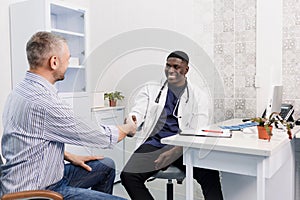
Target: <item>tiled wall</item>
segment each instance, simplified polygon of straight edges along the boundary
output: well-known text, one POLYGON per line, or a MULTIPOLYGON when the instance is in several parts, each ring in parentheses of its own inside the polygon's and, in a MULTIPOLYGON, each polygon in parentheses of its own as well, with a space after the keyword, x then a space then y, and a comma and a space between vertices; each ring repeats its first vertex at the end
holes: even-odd
MULTIPOLYGON (((221 75, 225 90, 225 99, 215 99, 214 108, 216 112, 215 121, 237 117, 251 117, 256 115, 256 93, 254 85, 256 62, 255 52, 256 46, 256 0, 214 0, 214 62, 218 71, 221 75), (224 116, 219 114, 224 112, 224 116)), ((283 35, 282 42, 283 46, 282 65, 282 82, 284 87, 283 94, 283 103, 293 103, 295 109, 294 118, 300 118, 300 87, 300 0, 283 0, 283 35)))
POLYGON ((294 118, 300 118, 300 0, 283 0, 283 57, 283 62, 282 60, 283 66, 283 87, 284 85, 283 94, 283 101, 288 103, 292 103, 295 107, 294 118))
POLYGON ((256 0, 214 0, 214 63, 223 81, 225 92, 225 98, 215 100, 214 109, 216 113, 223 113, 223 116, 219 114, 215 116, 215 121, 219 121, 229 119, 234 117, 239 118, 252 117, 256 115, 256 93, 254 85, 255 70, 256 56, 255 58, 256 40, 256 0))

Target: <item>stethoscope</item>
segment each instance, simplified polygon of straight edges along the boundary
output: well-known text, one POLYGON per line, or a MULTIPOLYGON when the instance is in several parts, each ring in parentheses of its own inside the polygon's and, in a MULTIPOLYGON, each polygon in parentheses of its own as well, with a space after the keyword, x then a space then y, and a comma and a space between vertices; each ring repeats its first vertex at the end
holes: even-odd
MULTIPOLYGON (((155 103, 159 103, 160 98, 163 90, 168 82, 167 80, 166 80, 160 89, 160 90, 155 100, 155 103)), ((189 100, 189 90, 188 85, 186 85, 187 95, 187 99, 185 103, 187 103, 189 100)), ((179 97, 178 102, 179 104, 180 99, 179 97)))

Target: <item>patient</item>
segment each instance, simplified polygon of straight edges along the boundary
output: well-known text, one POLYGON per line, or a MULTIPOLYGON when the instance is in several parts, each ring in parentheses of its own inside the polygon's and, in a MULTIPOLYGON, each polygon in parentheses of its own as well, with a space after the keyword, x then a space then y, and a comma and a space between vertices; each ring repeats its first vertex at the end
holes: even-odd
POLYGON ((131 121, 126 124, 118 126, 101 126, 93 128, 76 118, 70 106, 64 103, 57 93, 54 83, 63 79, 69 63, 70 53, 65 39, 52 33, 46 32, 38 32, 31 37, 26 46, 27 57, 30 67, 23 81, 12 91, 7 100, 3 114, 3 123, 4 129, 2 141, 2 153, 7 162, 1 166, 2 171, 1 180, 1 193, 3 194, 21 191, 43 189, 52 190, 62 194, 65 199, 123 199, 112 195, 112 187, 115 174, 114 163, 111 159, 94 156, 77 156, 64 151, 66 144, 100 148, 111 148, 119 141, 125 138, 127 134, 134 135, 137 125, 131 121), (71 163, 64 164, 64 158, 71 163))
MULTIPOLYGON (((189 56, 184 52, 180 51, 176 51, 169 54, 166 59, 165 70, 166 80, 162 86, 147 84, 136 96, 134 105, 129 115, 135 117, 137 122, 138 128, 140 129, 137 144, 137 148, 131 157, 128 161, 121 174, 121 180, 129 195, 134 200, 152 200, 153 198, 151 194, 145 185, 145 181, 160 170, 165 168, 172 164, 185 171, 182 158, 182 147, 166 145, 161 143, 161 139, 179 133, 181 129, 196 129, 207 125, 208 121, 208 98, 206 94, 186 79, 186 75, 189 70, 189 56)), ((206 200, 219 200, 223 199, 221 188, 219 173, 218 171, 193 167, 194 177, 201 186, 204 196, 206 200)))

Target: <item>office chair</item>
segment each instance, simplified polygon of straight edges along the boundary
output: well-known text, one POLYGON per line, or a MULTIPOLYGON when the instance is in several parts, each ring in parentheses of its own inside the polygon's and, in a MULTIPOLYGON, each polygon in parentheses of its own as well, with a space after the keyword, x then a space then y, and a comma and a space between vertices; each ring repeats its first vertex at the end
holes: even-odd
POLYGON ((167 190, 167 200, 173 200, 173 184, 172 180, 174 179, 176 180, 178 184, 182 184, 182 183, 185 178, 185 172, 176 167, 172 165, 165 170, 161 170, 152 176, 147 182, 152 181, 158 178, 159 179, 167 179, 168 181, 166 186, 167 190))
MULTIPOLYGON (((33 190, 29 191, 25 191, 12 193, 3 195, 1 198, 1 200, 27 200, 31 199, 46 200, 63 200, 63 196, 60 194, 56 192, 47 190, 33 190)), ((0 153, 0 167, 3 163, 2 158, 0 153)), ((1 175, 1 167, 0 169, 0 177, 1 175)))

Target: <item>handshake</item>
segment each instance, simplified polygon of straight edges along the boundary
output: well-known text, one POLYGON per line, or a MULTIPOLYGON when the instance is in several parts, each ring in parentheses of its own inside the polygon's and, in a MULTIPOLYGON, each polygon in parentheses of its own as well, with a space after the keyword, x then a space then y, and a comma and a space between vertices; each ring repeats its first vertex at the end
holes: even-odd
POLYGON ((134 136, 136 132, 137 126, 136 116, 132 115, 130 116, 124 120, 124 124, 119 126, 118 127, 120 132, 124 134, 129 137, 133 137, 134 136))

